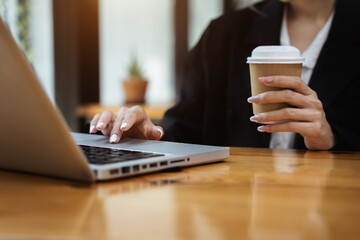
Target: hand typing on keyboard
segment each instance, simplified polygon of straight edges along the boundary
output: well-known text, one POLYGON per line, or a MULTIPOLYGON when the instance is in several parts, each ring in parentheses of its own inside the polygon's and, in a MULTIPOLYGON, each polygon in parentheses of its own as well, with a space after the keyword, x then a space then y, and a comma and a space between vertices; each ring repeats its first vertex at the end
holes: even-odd
POLYGON ((144 109, 139 106, 135 106, 130 108, 123 107, 115 114, 110 111, 106 111, 101 114, 95 115, 90 124, 90 128, 89 132, 94 133, 99 130, 106 136, 110 137, 109 141, 112 143, 118 143, 122 136, 127 137, 146 139, 155 140, 160 140, 164 134, 163 129, 159 126, 155 126, 151 121, 145 112, 144 109))

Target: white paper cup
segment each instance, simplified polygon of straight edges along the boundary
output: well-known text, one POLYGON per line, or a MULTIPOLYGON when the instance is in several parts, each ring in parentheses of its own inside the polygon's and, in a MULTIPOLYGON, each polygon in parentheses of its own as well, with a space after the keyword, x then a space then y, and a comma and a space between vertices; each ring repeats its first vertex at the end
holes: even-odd
MULTIPOLYGON (((301 77, 302 67, 304 60, 301 56, 300 52, 297 48, 290 46, 259 46, 252 51, 252 56, 247 58, 247 62, 250 66, 250 70, 251 88, 252 96, 255 96, 261 93, 269 91, 276 91, 284 89, 280 88, 269 87, 259 81, 258 78, 261 77, 281 75, 284 76, 296 76, 301 77)), ((253 113, 257 114, 265 112, 277 110, 289 106, 285 103, 257 104, 253 103, 253 113)))

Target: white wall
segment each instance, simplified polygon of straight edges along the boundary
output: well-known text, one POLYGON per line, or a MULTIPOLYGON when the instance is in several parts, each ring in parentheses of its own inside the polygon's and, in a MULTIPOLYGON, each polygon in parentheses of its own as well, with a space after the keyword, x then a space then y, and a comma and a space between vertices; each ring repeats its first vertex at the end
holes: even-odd
POLYGON ((31 48, 33 59, 33 64, 35 71, 45 90, 52 101, 55 102, 54 77, 54 70, 53 47, 53 26, 52 5, 52 1, 48 0, 32 0, 31 14, 30 19, 30 31, 31 41, 32 45, 31 48))
POLYGON ((211 20, 221 15, 223 11, 222 4, 222 0, 190 0, 189 3, 189 47, 192 48, 198 41, 211 20))
POLYGON ((254 4, 258 2, 262 1, 264 0, 237 0, 237 4, 239 8, 243 8, 249 6, 249 5, 254 4))
MULTIPOLYGON (((189 43, 190 49, 198 42, 204 31, 212 19, 219 17, 223 12, 223 0, 190 0, 189 3, 189 43)), ((263 0, 239 0, 235 1, 238 8, 243 8, 263 0)))
POLYGON ((133 53, 137 55, 142 66, 149 81, 149 84, 146 98, 148 103, 153 104, 162 104, 167 103, 173 100, 175 95, 173 84, 174 79, 173 68, 173 1, 167 0, 100 0, 100 68, 101 74, 100 95, 101 103, 107 105, 115 105, 124 103, 124 96, 121 84, 121 80, 127 76, 126 69, 133 53))

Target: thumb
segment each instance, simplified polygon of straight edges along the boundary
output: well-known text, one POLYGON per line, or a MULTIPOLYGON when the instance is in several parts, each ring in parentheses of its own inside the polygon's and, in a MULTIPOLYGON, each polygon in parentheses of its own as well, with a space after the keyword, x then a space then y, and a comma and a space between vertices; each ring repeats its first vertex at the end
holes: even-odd
POLYGON ((163 131, 162 127, 158 126, 155 126, 152 128, 150 140, 159 140, 163 137, 164 133, 164 129, 163 131))

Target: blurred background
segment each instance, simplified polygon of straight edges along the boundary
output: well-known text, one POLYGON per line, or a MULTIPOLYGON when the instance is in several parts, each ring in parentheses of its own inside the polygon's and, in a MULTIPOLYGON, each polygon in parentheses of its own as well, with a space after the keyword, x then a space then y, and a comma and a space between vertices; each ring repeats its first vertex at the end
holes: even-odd
POLYGON ((136 59, 143 76, 148 82, 146 94, 146 107, 157 106, 166 108, 176 101, 176 95, 181 76, 182 69, 188 50, 194 46, 211 20, 223 14, 230 13, 260 0, 99 0, 0 0, 0 15, 8 24, 16 40, 21 47, 33 66, 45 90, 53 103, 58 106, 73 131, 83 130, 83 125, 92 115, 83 113, 84 107, 96 104, 98 110, 104 110, 98 107, 110 106, 117 107, 126 103, 123 87, 121 81, 129 76, 129 69, 132 59, 136 59))

